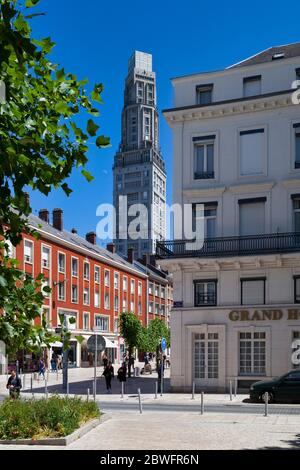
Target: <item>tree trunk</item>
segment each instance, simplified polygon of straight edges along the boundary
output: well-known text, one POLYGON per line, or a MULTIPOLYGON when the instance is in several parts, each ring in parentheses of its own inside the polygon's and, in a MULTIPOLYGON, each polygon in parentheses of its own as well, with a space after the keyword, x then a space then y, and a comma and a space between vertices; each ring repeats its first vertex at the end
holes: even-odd
POLYGON ((132 352, 133 352, 131 347, 129 347, 128 350, 129 355, 128 370, 128 376, 130 379, 131 375, 131 362, 132 352))

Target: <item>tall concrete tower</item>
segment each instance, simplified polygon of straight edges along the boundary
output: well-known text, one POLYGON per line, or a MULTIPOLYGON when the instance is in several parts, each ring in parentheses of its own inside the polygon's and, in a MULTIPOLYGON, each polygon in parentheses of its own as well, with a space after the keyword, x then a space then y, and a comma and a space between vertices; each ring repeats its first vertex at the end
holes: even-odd
POLYGON ((116 210, 115 241, 117 252, 126 255, 129 248, 133 249, 135 258, 139 258, 146 254, 150 254, 154 252, 156 241, 165 239, 166 233, 166 183, 165 164, 161 155, 159 145, 158 113, 156 106, 156 77, 152 69, 152 54, 135 51, 128 61, 128 74, 125 81, 124 100, 124 105, 122 113, 122 134, 119 149, 115 156, 113 169, 114 185, 114 206, 116 210), (122 218, 125 213, 134 204, 142 204, 148 209, 147 223, 141 223, 143 229, 148 226, 147 233, 143 233, 142 239, 136 236, 128 236, 128 228, 132 227, 137 215, 128 215, 127 220, 122 218), (127 201, 119 196, 127 196, 127 201))

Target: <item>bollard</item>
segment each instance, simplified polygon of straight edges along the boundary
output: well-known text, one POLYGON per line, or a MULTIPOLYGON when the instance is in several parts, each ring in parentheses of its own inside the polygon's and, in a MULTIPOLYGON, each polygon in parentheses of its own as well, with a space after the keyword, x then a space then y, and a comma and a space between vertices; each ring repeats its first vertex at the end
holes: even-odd
POLYGON ((56 376, 57 382, 59 378, 58 375, 58 368, 56 371, 56 376))
POLYGON ((268 406, 269 396, 268 392, 265 392, 264 396, 265 408, 265 412, 264 416, 267 417, 268 417, 268 406))
POLYGON ((192 400, 196 399, 195 398, 195 381, 193 381, 192 386, 192 400))
POLYGON ((95 391, 96 393, 95 387, 95 383, 93 380, 92 384, 93 390, 93 399, 95 403, 96 401, 96 395, 95 391))
POLYGON ((48 392, 47 383, 47 379, 45 379, 45 398, 48 399, 48 392))
POLYGON ((69 381, 67 381, 67 396, 69 396, 69 381))
POLYGON ((138 391, 139 407, 140 414, 142 414, 142 408, 141 395, 141 391, 139 387, 138 391))
POLYGON ((161 387, 160 396, 163 396, 163 373, 161 376, 161 385, 160 383, 161 387))
POLYGON ((201 391, 201 415, 205 414, 204 413, 204 393, 205 392, 201 391))
POLYGON ((124 383, 122 380, 121 385, 121 397, 123 400, 124 396, 124 383))
POLYGON ((33 390, 33 377, 31 373, 30 382, 30 389, 32 393, 33 390))
POLYGON ((230 380, 229 385, 230 397, 230 401, 232 401, 232 380, 230 380))
POLYGON ((25 380, 26 375, 27 374, 23 373, 23 381, 22 385, 23 389, 26 389, 26 378, 25 380))
POLYGON ((234 395, 236 398, 237 394, 237 384, 238 386, 237 378, 235 378, 234 387, 234 395))
POLYGON ((158 387, 158 383, 159 382, 155 381, 155 399, 157 399, 158 387))
POLYGON ((89 402, 90 389, 88 387, 87 390, 87 402, 89 402))

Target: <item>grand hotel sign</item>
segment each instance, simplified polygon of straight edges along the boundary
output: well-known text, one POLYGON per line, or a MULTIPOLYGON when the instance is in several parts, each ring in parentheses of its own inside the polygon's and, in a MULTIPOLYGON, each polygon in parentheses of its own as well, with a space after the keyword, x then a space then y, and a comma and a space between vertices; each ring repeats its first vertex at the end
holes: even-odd
POLYGON ((300 320, 300 309, 290 308, 292 309, 262 309, 236 310, 232 310, 229 314, 229 319, 232 321, 275 321, 283 319, 292 320, 300 320))

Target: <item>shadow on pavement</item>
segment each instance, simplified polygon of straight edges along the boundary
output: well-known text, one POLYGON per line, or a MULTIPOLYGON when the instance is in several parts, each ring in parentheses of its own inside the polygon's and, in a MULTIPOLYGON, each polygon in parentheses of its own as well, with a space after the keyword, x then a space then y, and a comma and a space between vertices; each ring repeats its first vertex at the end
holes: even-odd
MULTIPOLYGON (((139 387, 142 394, 154 395, 157 378, 132 377, 127 379, 124 385, 124 394, 128 395, 136 395, 139 387)), ((69 393, 73 395, 86 395, 88 387, 91 395, 93 394, 93 386, 94 380, 92 379, 76 382, 69 382, 69 393)), ((97 377, 97 395, 107 395, 106 385, 104 377, 97 377)), ((60 394, 67 393, 63 390, 61 382, 56 384, 49 384, 47 388, 49 394, 60 394)), ((111 395, 121 395, 121 384, 117 378, 112 379, 112 386, 111 395)), ((37 387, 34 383, 33 393, 45 394, 45 388, 44 384, 37 387)), ((169 377, 164 379, 163 389, 165 393, 170 393, 170 381, 169 377)), ((30 388, 26 387, 22 392, 30 393, 31 392, 30 388)))

